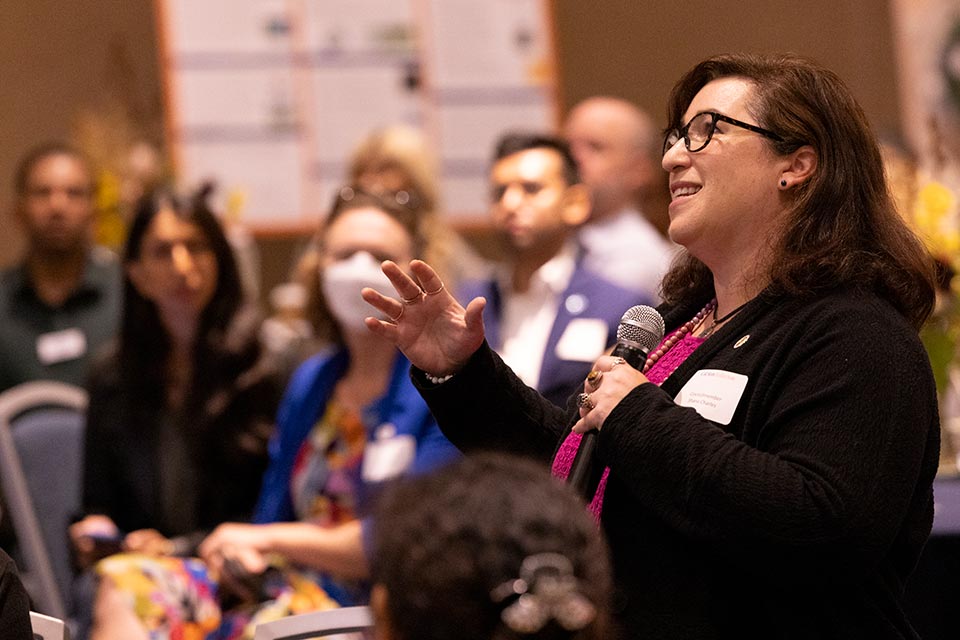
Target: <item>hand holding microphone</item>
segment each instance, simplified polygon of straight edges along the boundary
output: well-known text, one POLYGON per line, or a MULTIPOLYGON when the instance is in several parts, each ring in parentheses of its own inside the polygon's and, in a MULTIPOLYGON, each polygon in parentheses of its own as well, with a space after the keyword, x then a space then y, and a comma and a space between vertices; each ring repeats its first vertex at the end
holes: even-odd
POLYGON ((604 468, 596 460, 596 453, 598 429, 609 412, 630 390, 645 380, 642 374, 647 355, 662 339, 665 331, 663 319, 654 308, 644 305, 637 305, 627 310, 623 315, 617 331, 617 344, 611 355, 600 359, 587 377, 584 392, 578 398, 581 418, 573 430, 584 434, 567 480, 587 502, 592 499, 604 468), (605 376, 612 376, 611 372, 619 364, 627 364, 635 370, 628 381, 612 380, 608 383, 599 402, 596 396, 605 376), (594 413, 599 404, 600 410, 594 413), (609 398, 614 402, 604 401, 609 398))

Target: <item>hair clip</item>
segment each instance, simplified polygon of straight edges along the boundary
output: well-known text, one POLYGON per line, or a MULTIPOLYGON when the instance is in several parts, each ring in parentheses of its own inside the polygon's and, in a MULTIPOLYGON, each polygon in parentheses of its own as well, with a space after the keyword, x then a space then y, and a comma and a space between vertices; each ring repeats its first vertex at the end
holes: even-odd
POLYGON ((563 555, 556 553, 540 553, 526 557, 521 564, 520 577, 503 583, 491 591, 492 601, 499 603, 518 595, 517 599, 502 610, 501 619, 513 631, 520 634, 538 633, 552 618, 566 631, 576 631, 585 627, 596 618, 596 607, 578 591, 578 579, 574 576, 572 563, 563 555))

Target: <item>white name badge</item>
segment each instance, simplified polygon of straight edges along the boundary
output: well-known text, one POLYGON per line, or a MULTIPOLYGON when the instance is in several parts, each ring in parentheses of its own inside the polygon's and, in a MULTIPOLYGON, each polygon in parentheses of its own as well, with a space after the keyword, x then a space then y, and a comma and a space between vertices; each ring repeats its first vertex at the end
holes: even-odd
POLYGON ((36 342, 37 357, 41 364, 48 365, 75 359, 84 355, 87 350, 87 342, 84 334, 78 327, 39 335, 36 342))
POLYGON ((373 483, 380 482, 393 478, 405 472, 413 463, 416 451, 416 440, 412 435, 406 434, 396 435, 394 424, 385 424, 377 429, 376 439, 366 444, 361 471, 362 477, 365 481, 373 483))
POLYGON ((562 360, 592 363, 603 354, 607 346, 606 342, 608 333, 607 325, 602 319, 592 318, 577 318, 570 321, 557 343, 555 350, 557 357, 562 360))
POLYGON ((748 376, 721 370, 706 369, 698 371, 683 387, 674 400, 678 405, 695 409, 702 417, 722 425, 729 425, 748 382, 748 376))

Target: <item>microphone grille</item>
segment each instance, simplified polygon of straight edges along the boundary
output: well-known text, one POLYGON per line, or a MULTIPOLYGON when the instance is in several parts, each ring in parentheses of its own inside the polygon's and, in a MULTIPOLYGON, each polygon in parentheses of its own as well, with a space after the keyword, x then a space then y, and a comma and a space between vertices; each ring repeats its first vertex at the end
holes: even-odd
POLYGON ((622 316, 617 331, 617 342, 626 342, 639 344, 647 352, 655 348, 662 339, 665 332, 665 326, 662 316, 652 307, 645 305, 636 305, 627 310, 622 316))

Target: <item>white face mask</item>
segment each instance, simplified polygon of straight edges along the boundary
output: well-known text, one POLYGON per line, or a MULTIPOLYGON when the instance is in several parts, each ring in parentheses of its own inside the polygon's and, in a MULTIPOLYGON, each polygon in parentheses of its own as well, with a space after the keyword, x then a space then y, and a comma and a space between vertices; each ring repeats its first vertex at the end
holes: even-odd
POLYGON ((380 264, 368 251, 358 251, 348 258, 333 263, 320 270, 321 287, 328 307, 343 331, 353 331, 365 328, 363 320, 367 317, 381 315, 363 300, 360 293, 364 287, 370 287, 388 296, 393 290, 391 282, 381 271, 380 264))

